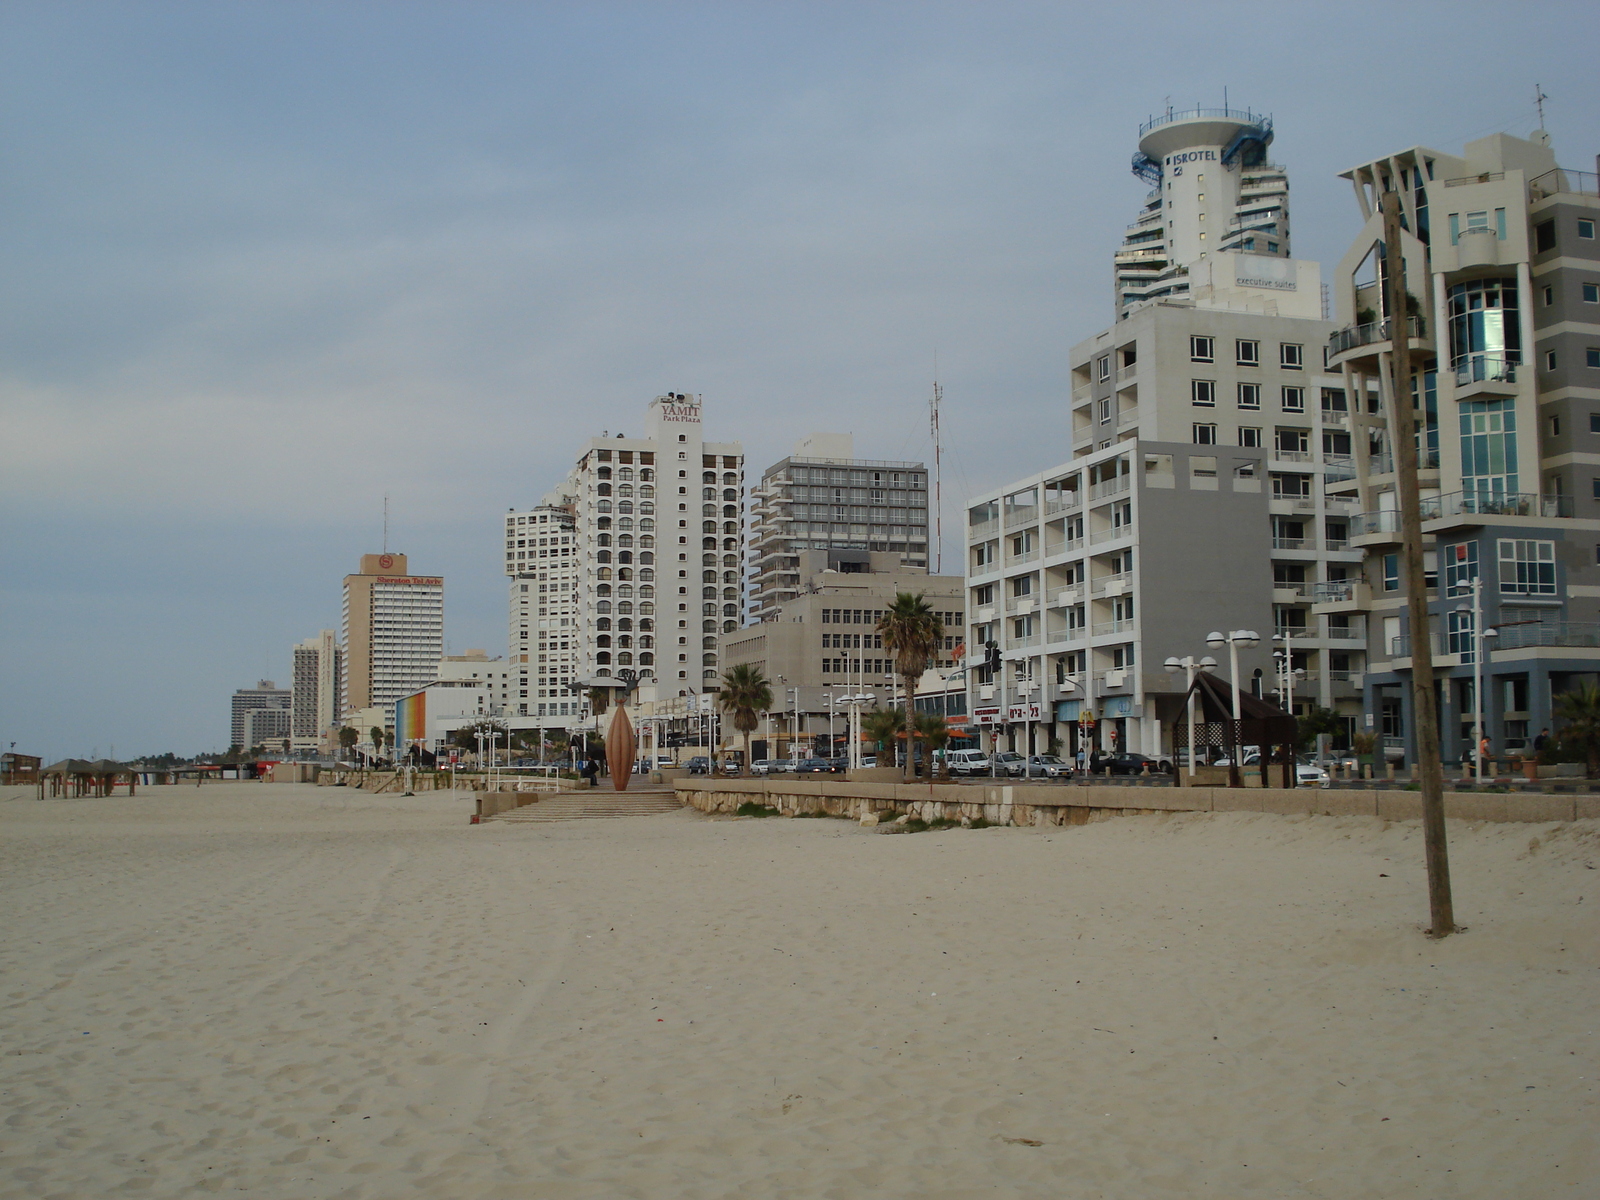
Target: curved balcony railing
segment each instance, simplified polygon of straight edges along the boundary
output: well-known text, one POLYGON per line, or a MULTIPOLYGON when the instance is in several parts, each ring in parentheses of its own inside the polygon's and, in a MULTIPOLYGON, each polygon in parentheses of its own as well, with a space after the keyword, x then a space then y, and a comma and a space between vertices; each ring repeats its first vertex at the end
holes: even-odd
MULTIPOLYGON (((1337 331, 1330 336, 1328 344, 1328 355, 1337 355, 1362 346, 1390 340, 1390 321, 1384 320, 1351 326, 1337 331)), ((1412 338, 1421 338, 1425 336, 1425 324, 1420 317, 1411 317, 1406 320, 1407 337, 1412 338)))
POLYGON ((1199 119, 1213 119, 1235 121, 1270 129, 1273 120, 1270 116, 1255 113, 1251 110, 1237 110, 1229 108, 1196 108, 1181 111, 1169 110, 1164 114, 1150 118, 1140 126, 1139 134, 1141 138, 1151 130, 1176 121, 1199 119))

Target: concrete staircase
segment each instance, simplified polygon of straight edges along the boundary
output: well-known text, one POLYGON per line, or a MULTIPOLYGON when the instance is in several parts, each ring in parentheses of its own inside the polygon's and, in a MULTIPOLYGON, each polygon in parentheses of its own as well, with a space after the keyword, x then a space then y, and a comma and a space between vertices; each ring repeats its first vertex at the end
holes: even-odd
POLYGON ((484 818, 484 823, 533 823, 571 820, 645 816, 677 811, 683 807, 672 790, 631 788, 619 794, 603 781, 600 788, 558 792, 543 796, 538 802, 484 818))

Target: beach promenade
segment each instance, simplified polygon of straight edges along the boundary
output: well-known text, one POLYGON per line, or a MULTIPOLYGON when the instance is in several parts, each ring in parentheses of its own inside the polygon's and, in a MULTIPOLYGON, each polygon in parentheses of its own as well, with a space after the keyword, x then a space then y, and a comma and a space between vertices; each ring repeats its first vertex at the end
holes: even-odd
POLYGON ((691 810, 604 820, 468 822, 471 798, 374 796, 347 789, 234 783, 142 790, 136 799, 35 801, 25 788, 0 794, 1 1197, 517 1198, 974 1197, 1588 1197, 1600 1190, 1600 823, 1450 823, 1460 937, 1427 941, 1420 826, 1368 817, 1179 812, 1042 828, 959 829, 890 837, 847 821, 710 817, 691 810))

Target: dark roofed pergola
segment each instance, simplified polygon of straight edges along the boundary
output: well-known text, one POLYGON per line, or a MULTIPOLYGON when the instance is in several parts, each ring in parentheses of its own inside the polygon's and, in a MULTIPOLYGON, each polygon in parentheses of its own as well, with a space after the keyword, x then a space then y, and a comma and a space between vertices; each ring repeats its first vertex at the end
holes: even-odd
POLYGON ((130 765, 107 759, 93 760, 65 759, 41 770, 39 776, 40 799, 44 798, 47 786, 51 796, 92 797, 109 797, 120 780, 125 780, 131 797, 136 792, 136 769, 130 765))
MULTIPOLYGON (((1275 760, 1283 764, 1283 787, 1296 787, 1295 768, 1298 745, 1298 722, 1276 705, 1244 691, 1238 693, 1240 720, 1233 719, 1234 691, 1207 671, 1196 674, 1191 691, 1195 696, 1198 709, 1194 740, 1196 758, 1202 749, 1224 749, 1230 762, 1229 787, 1243 787, 1239 760, 1244 746, 1260 746, 1263 786, 1269 786, 1267 765, 1275 760)), ((1188 692, 1185 692, 1174 732, 1174 747, 1188 744, 1187 721, 1188 692)))

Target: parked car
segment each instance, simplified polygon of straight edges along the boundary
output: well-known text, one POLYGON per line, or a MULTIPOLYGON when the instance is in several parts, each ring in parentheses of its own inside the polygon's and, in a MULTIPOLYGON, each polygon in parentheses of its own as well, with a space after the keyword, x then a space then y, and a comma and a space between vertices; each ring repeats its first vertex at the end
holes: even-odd
POLYGON ((1151 774, 1166 774, 1172 772, 1172 763, 1170 759, 1154 757, 1137 752, 1127 752, 1102 760, 1102 765, 1110 776, 1127 776, 1144 774, 1147 766, 1151 774))
MULTIPOLYGON (((1310 786, 1327 787, 1331 786, 1331 778, 1328 771, 1309 759, 1301 759, 1296 762, 1296 778, 1297 786, 1310 786)), ((1261 757, 1258 750, 1246 755, 1242 760, 1242 766, 1249 768, 1260 767, 1261 757)), ((1281 763, 1274 762, 1268 765, 1269 784, 1271 774, 1281 770, 1281 763)))
POLYGON ((1024 764, 1014 764, 1015 768, 1007 772, 1014 777, 1039 778, 1070 778, 1074 771, 1073 766, 1055 755, 1031 755, 1024 764))
POLYGON ((838 773, 840 769, 837 764, 839 760, 828 758, 815 757, 802 760, 794 767, 795 775, 838 773))
POLYGON ((1026 763, 1024 756, 1017 752, 1005 751, 994 755, 992 759, 995 775, 1008 777, 1021 775, 1026 763))
POLYGON ((876 768, 878 764, 878 760, 876 755, 864 755, 861 759, 861 765, 862 769, 876 768))
POLYGON ((709 756, 692 756, 686 764, 691 775, 706 775, 710 773, 711 766, 709 756))
POLYGON ((722 765, 722 771, 724 775, 731 776, 737 776, 741 774, 742 770, 742 763, 738 758, 730 757, 725 759, 722 765))
POLYGON ((964 776, 989 775, 991 768, 990 760, 982 751, 974 749, 953 750, 946 756, 950 774, 954 776, 964 776))

